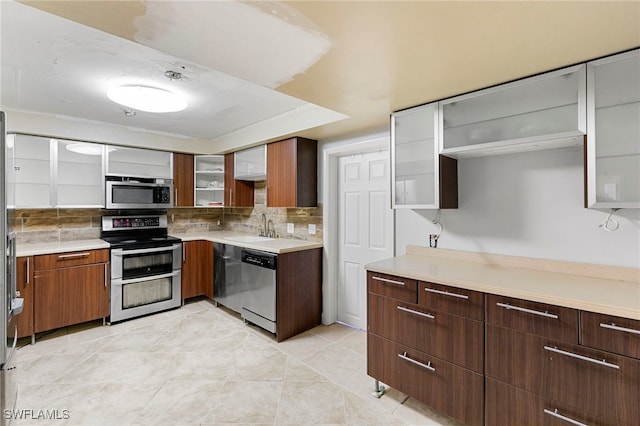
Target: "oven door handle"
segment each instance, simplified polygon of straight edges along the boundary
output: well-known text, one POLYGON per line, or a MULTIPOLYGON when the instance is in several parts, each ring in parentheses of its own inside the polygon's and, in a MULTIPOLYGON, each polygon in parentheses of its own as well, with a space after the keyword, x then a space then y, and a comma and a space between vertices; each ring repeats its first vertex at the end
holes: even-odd
POLYGON ((179 249, 181 247, 181 243, 178 243, 171 246, 166 246, 154 248, 150 248, 129 250, 121 249, 123 248, 117 249, 112 249, 110 253, 114 256, 119 256, 137 254, 142 254, 167 251, 167 252, 179 249))
POLYGON ((168 278, 180 275, 181 271, 177 269, 176 271, 169 273, 158 275, 148 276, 139 278, 123 280, 121 279, 116 279, 111 281, 111 285, 124 285, 148 281, 159 279, 168 278))

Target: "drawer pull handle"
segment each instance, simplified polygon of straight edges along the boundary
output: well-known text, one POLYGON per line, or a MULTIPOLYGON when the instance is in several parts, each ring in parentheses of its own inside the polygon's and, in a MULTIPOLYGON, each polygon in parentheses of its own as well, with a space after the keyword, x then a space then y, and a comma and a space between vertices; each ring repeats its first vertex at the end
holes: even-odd
POLYGON ((76 258, 82 258, 89 257, 90 253, 89 252, 85 252, 83 253, 79 253, 64 255, 60 255, 59 254, 58 259, 62 260, 76 258))
POLYGON ((401 306, 397 306, 397 309, 402 311, 405 312, 416 315, 431 319, 435 319, 435 316, 430 314, 424 313, 410 309, 401 306))
POLYGON ((618 365, 606 362, 605 360, 599 360, 561 350, 555 347, 544 346, 545 350, 549 351, 574 358, 589 362, 600 365, 616 369, 621 369, 618 365))
POLYGON ((425 292, 426 291, 439 294, 444 295, 450 296, 462 299, 469 299, 469 296, 461 294, 444 291, 439 290, 430 288, 425 288, 425 292))
POLYGON ((495 304, 500 307, 504 308, 508 310, 514 310, 533 314, 545 317, 554 319, 558 319, 558 315, 547 313, 549 312, 543 312, 529 309, 515 306, 508 304, 498 302, 498 303, 495 304))
POLYGON ((382 282, 396 285, 405 286, 405 284, 404 282, 392 280, 380 277, 374 276, 373 275, 372 279, 377 281, 381 281, 382 282))
POLYGON ((27 257, 26 262, 26 280, 25 285, 30 284, 30 257, 27 257))
POLYGON ((588 426, 585 424, 577 421, 563 415, 559 414, 557 408, 553 411, 550 410, 545 408, 543 412, 552 416, 562 420, 568 423, 578 426, 588 426))
POLYGON ((415 360, 409 357, 408 357, 406 352, 402 353, 404 354, 398 354, 398 358, 399 357, 404 360, 419 366, 430 371, 435 372, 436 370, 435 368, 431 366, 431 361, 429 361, 427 365, 421 362, 415 360))
POLYGON ((600 323, 600 327, 613 330, 625 332, 640 335, 640 330, 636 330, 628 328, 617 326, 613 323, 610 324, 600 323))

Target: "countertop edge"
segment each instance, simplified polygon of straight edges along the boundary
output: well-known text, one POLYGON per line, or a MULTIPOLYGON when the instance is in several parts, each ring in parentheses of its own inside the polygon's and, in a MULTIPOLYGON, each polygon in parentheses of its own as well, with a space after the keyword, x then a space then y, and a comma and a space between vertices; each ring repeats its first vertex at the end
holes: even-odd
MULTIPOLYGON (((510 287, 506 285, 498 286, 480 278, 476 280, 455 278, 444 273, 438 275, 438 271, 430 273, 425 266, 424 271, 406 271, 397 266, 391 265, 397 259, 408 263, 418 261, 424 262, 428 259, 432 267, 437 267, 439 263, 450 267, 459 263, 460 267, 464 267, 464 262, 447 261, 440 259, 434 259, 416 255, 404 255, 365 265, 367 271, 393 275, 455 287, 463 289, 557 305, 570 308, 633 319, 640 320, 640 309, 631 308, 610 303, 604 303, 596 301, 586 296, 569 298, 559 292, 541 290, 536 287, 518 288, 514 286, 510 287)), ((470 266, 476 272, 485 269, 488 275, 495 277, 503 275, 508 278, 521 276, 524 281, 535 281, 538 285, 547 277, 551 276, 570 281, 591 281, 592 290, 595 286, 606 285, 622 287, 625 294, 621 299, 637 300, 640 307, 640 283, 598 278, 589 279, 583 276, 578 276, 554 272, 538 271, 509 267, 492 267, 476 264, 470 266)))
POLYGON ((78 240, 62 242, 34 243, 22 244, 18 244, 16 248, 16 257, 25 257, 51 254, 74 251, 88 250, 109 249, 110 245, 105 241, 98 239, 94 239, 90 240, 78 240))
MULTIPOLYGON (((268 241, 256 243, 235 241, 225 238, 225 235, 215 235, 212 233, 200 234, 196 233, 192 234, 186 234, 175 233, 169 234, 184 241, 182 242, 196 241, 200 240, 231 245, 239 247, 262 251, 278 254, 282 254, 313 249, 322 248, 323 244, 320 242, 314 242, 282 238, 278 238, 268 241)), ((228 232, 226 237, 235 235, 251 235, 244 233, 236 233, 228 231, 220 231, 223 232, 228 232)))

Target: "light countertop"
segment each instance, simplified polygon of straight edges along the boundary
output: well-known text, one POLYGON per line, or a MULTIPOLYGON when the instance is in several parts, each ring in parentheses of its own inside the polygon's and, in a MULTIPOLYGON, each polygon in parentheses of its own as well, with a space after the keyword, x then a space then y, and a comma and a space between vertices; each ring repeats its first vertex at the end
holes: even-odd
POLYGON ((203 240, 233 245, 258 250, 279 254, 312 249, 323 247, 322 243, 318 242, 298 240, 283 238, 267 239, 259 241, 251 241, 255 235, 251 234, 229 231, 212 231, 210 232, 180 234, 170 234, 173 236, 181 239, 185 241, 203 240), (236 238, 243 239, 248 238, 249 240, 242 241, 234 240, 236 238))
MULTIPOLYGON (((214 231, 210 232, 181 234, 169 234, 185 241, 190 241, 203 240, 227 244, 279 254, 298 251, 313 249, 322 247, 323 243, 282 238, 259 240, 261 241, 253 241, 256 236, 252 234, 228 231, 214 231), (235 242, 233 238, 240 238, 235 242)), ((91 239, 89 240, 81 240, 62 242, 55 242, 20 244, 17 245, 17 256, 21 257, 83 250, 106 249, 110 247, 108 243, 100 239, 91 239)))
POLYGON ((18 243, 16 249, 17 253, 17 257, 22 257, 47 254, 87 250, 102 249, 109 249, 109 244, 101 239, 91 239, 89 240, 82 240, 59 242, 31 243, 27 244, 22 244, 18 243))
MULTIPOLYGON (((368 264, 365 268, 369 271, 388 274, 493 294, 518 298, 611 315, 640 320, 640 269, 635 275, 633 270, 625 271, 631 279, 612 279, 599 276, 589 276, 571 272, 571 264, 567 269, 567 273, 549 270, 520 267, 496 262, 486 263, 458 258, 449 259, 429 256, 428 250, 416 251, 400 256, 368 264)), ((611 276, 616 276, 616 267, 611 267, 612 272, 611 276)))

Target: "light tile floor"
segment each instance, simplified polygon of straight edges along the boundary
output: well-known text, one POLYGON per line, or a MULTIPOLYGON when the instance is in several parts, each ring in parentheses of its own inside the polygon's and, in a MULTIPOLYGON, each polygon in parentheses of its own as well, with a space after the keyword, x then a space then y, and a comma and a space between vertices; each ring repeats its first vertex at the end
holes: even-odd
POLYGON ((372 396, 373 380, 366 375, 366 333, 341 325, 321 326, 277 344, 271 335, 253 326, 244 324, 238 316, 205 300, 199 300, 174 310, 109 326, 93 323, 67 328, 39 337, 35 345, 24 344, 18 351, 19 391, 18 410, 32 410, 29 418, 16 421, 17 425, 37 424, 84 425, 158 425, 165 424, 198 425, 219 424, 290 425, 322 424, 327 425, 458 425, 452 421, 436 414, 423 405, 392 389, 379 399, 372 396), (68 419, 49 420, 33 419, 39 414, 64 416, 68 409, 68 419))

